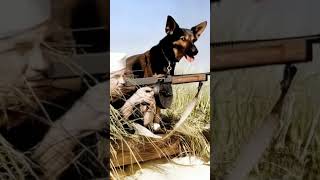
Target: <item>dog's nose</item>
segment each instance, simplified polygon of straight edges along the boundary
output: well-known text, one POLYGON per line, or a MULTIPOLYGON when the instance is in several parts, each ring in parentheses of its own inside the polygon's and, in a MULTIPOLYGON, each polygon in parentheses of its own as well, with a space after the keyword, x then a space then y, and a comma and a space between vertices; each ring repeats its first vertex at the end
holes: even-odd
POLYGON ((194 45, 191 50, 193 55, 197 55, 198 51, 196 47, 194 45))

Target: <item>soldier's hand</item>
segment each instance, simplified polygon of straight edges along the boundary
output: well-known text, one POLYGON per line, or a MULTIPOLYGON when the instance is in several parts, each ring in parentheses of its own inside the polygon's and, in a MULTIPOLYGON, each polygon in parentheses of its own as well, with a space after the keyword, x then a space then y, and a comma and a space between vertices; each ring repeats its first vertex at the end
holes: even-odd
POLYGON ((150 106, 155 106, 154 92, 152 88, 150 87, 143 87, 139 89, 127 100, 131 103, 131 104, 136 105, 144 103, 146 103, 150 106))

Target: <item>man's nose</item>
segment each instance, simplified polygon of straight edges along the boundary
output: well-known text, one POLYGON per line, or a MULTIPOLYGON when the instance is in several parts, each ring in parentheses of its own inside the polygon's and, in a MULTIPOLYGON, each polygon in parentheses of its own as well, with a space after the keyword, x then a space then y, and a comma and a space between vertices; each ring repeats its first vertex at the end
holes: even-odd
POLYGON ((125 80, 123 76, 122 75, 119 79, 119 84, 125 85, 123 84, 125 84, 125 80))
POLYGON ((47 75, 48 75, 50 67, 50 65, 49 61, 44 58, 41 50, 39 46, 38 47, 34 47, 30 53, 28 59, 29 57, 29 70, 41 73, 47 75))

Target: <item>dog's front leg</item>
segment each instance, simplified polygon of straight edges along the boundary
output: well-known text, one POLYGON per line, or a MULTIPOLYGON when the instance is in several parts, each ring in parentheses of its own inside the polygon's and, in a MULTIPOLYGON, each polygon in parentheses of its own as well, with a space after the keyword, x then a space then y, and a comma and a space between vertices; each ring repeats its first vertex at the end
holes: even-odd
POLYGON ((151 108, 150 106, 146 105, 141 105, 140 108, 140 110, 143 115, 143 124, 146 128, 149 124, 150 125, 152 126, 153 124, 155 113, 155 108, 151 108))
POLYGON ((152 107, 144 105, 143 104, 140 108, 141 111, 143 115, 143 122, 145 127, 149 126, 152 130, 157 131, 159 130, 160 126, 159 121, 160 123, 160 112, 157 107, 152 107), (158 116, 156 115, 159 114, 158 116))
POLYGON ((156 113, 154 119, 154 130, 156 131, 160 129, 161 115, 160 117, 161 113, 161 108, 160 107, 156 107, 156 113))

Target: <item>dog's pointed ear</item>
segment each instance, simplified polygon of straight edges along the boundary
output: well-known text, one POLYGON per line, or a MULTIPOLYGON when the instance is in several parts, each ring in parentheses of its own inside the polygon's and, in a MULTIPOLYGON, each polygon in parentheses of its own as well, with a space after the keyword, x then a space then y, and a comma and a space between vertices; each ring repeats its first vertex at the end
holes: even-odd
POLYGON ((191 28, 191 29, 196 37, 198 39, 205 29, 207 25, 207 21, 205 21, 201 23, 191 28))
POLYGON ((172 35, 175 29, 179 27, 175 20, 170 16, 167 16, 167 20, 165 30, 166 33, 172 35))

